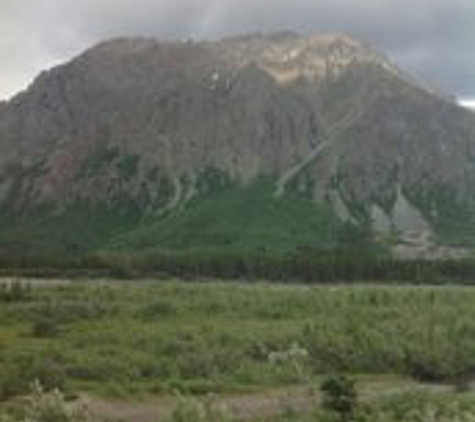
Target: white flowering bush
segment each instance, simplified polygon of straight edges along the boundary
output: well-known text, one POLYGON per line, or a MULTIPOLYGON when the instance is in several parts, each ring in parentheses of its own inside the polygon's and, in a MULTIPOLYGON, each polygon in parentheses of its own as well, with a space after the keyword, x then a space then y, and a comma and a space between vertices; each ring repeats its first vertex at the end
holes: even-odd
POLYGON ((0 422, 91 422, 90 416, 86 408, 68 403, 63 393, 57 389, 46 393, 40 383, 37 381, 33 383, 31 395, 26 398, 7 413, 0 413, 0 422))
POLYGON ((308 363, 308 359, 309 355, 307 350, 303 348, 297 343, 292 343, 289 349, 281 351, 273 351, 268 354, 268 359, 271 364, 286 368, 290 368, 291 371, 294 372, 297 377, 300 381, 307 381, 307 374, 306 370, 308 363))

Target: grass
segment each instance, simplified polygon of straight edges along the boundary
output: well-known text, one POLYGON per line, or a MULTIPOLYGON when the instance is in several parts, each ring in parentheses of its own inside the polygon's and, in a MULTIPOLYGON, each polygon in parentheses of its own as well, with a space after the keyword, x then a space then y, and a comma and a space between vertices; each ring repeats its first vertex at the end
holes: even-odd
POLYGON ((42 259, 55 256, 58 263, 62 259, 67 261, 69 257, 83 256, 107 242, 111 237, 122 231, 130 229, 138 220, 138 215, 133 209, 123 209, 82 203, 74 205, 64 212, 59 214, 49 209, 37 210, 33 213, 26 215, 10 213, 5 213, 0 219, 0 256, 9 261, 18 262, 32 258, 42 259))
MULTIPOLYGON (((265 254, 276 256, 305 249, 333 250, 346 241, 345 234, 349 229, 337 219, 328 205, 318 205, 297 194, 289 194, 280 198, 274 198, 274 187, 271 181, 261 180, 243 188, 215 180, 218 176, 206 178, 209 190, 182 207, 162 216, 143 214, 143 204, 117 199, 116 203, 97 205, 82 203, 75 204, 61 211, 47 207, 26 213, 17 212, 5 213, 0 220, 0 257, 10 261, 17 256, 19 261, 35 256, 55 255, 63 257, 93 254, 102 251, 116 251, 136 253, 190 254, 198 252, 210 254, 224 252, 236 255, 265 254)), ((127 156, 121 161, 129 172, 136 161, 127 156)), ((160 187, 166 196, 170 195, 169 187, 162 183, 160 187)))
MULTIPOLYGON (((458 421, 469 422, 475 420, 475 403, 472 395, 441 394, 421 393, 410 392, 391 396, 372 403, 359 405, 351 419, 346 420, 368 422, 429 422, 454 422, 458 421)), ((269 419, 260 419, 252 422, 339 422, 344 420, 334 413, 318 409, 304 414, 297 412, 287 412, 291 414, 269 419)))
POLYGON ((174 250, 183 251, 208 249, 218 251, 224 248, 229 251, 242 252, 261 252, 280 253, 294 250, 299 247, 317 247, 330 249, 336 245, 342 226, 328 206, 314 204, 302 197, 295 195, 282 198, 274 198, 272 183, 262 180, 250 186, 244 187, 231 186, 224 189, 220 189, 192 202, 180 211, 171 213, 163 219, 145 220, 143 224, 113 242, 112 248, 126 250, 174 250))
POLYGON ((249 390, 302 383, 323 374, 339 372, 347 373, 400 374, 433 381, 448 380, 459 382, 470 378, 475 367, 475 291, 467 288, 401 288, 363 287, 313 288, 274 286, 258 284, 236 285, 221 283, 133 282, 81 282, 31 289, 17 299, 2 302, 0 309, 0 391, 5 397, 21 393, 37 377, 53 387, 56 383, 72 389, 88 389, 105 395, 136 395, 179 391, 196 393, 249 390), (305 353, 293 353, 297 349, 305 353))
POLYGON ((235 422, 245 420, 249 422, 379 422, 453 422, 457 421, 470 422, 475 419, 475 406, 473 393, 440 392, 412 389, 388 394, 384 391, 380 391, 378 396, 371 398, 356 390, 352 400, 351 411, 344 411, 340 406, 334 407, 322 391, 299 390, 299 396, 291 396, 273 391, 273 404, 269 403, 269 396, 257 395, 236 396, 232 397, 209 395, 202 397, 194 397, 179 395, 174 398, 163 398, 159 406, 156 396, 153 401, 115 399, 105 401, 107 409, 95 406, 93 398, 85 408, 72 401, 76 398, 71 395, 66 395, 59 391, 48 392, 38 383, 34 383, 28 396, 0 407, 0 421, 5 422, 33 421, 38 422, 88 422, 108 420, 113 421, 134 421, 137 417, 135 412, 139 411, 141 420, 172 422, 235 422))

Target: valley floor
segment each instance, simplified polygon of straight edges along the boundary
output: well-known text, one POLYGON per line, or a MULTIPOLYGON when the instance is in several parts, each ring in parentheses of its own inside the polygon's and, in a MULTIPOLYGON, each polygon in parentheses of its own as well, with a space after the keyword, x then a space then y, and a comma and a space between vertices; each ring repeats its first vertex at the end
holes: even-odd
POLYGON ((58 388, 88 405, 94 417, 136 422, 176 420, 176 408, 198 399, 198 407, 210 402, 221 409, 225 404, 235 419, 295 420, 290 415, 303 413, 312 421, 329 420, 312 417, 320 401, 319 385, 330 374, 344 374, 355 379, 360 403, 375 405, 381 414, 397 413, 409 397, 422 397, 410 406, 428 409, 439 405, 441 415, 456 402, 475 418, 475 399, 470 391, 475 369, 475 289, 464 287, 431 287, 341 286, 314 287, 252 282, 247 283, 164 280, 121 281, 103 280, 48 280, 4 279, 0 285, 0 398, 4 404, 29 393, 33 381, 38 380, 46 390, 58 388), (469 392, 455 395, 454 390, 469 392))
MULTIPOLYGON (((87 394, 81 395, 76 405, 87 407, 93 420, 119 420, 125 422, 162 422, 173 421, 177 410, 182 405, 209 406, 213 409, 224 411, 233 420, 240 421, 271 420, 288 417, 289 414, 302 417, 312 417, 316 410, 322 408, 322 398, 316 386, 299 386, 268 389, 252 393, 207 395, 196 398, 163 395, 138 399, 101 398, 87 394)), ((424 394, 443 397, 449 397, 453 389, 449 384, 426 384, 415 382, 405 378, 389 377, 374 377, 368 378, 362 377, 358 384, 358 395, 361 403, 373 403, 390 398, 416 394, 424 394)), ((464 399, 475 400, 475 393, 464 393, 464 399)))

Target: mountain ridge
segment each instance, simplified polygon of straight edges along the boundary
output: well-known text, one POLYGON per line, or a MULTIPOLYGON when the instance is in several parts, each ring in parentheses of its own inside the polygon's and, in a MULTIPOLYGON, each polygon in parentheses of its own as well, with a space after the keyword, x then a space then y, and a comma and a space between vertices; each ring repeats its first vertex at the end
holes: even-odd
MULTIPOLYGON (((46 219, 65 214, 73 207, 105 208, 116 214, 129 213, 134 217, 124 226, 130 231, 135 221, 164 218, 174 213, 192 213, 211 193, 227 195, 229 189, 251 189, 261 178, 272 180, 264 197, 292 201, 292 194, 306 199, 318 215, 319 206, 329 207, 344 228, 349 224, 371 231, 379 238, 414 238, 414 232, 429 234, 435 243, 471 243, 475 233, 470 231, 475 193, 471 188, 475 175, 475 117, 454 103, 450 98, 416 82, 381 53, 347 36, 334 34, 301 36, 292 32, 229 38, 217 42, 203 41, 162 42, 151 39, 115 39, 98 44, 67 63, 41 74, 27 90, 0 107, 0 146, 4 152, 0 158, 0 208, 6 214, 29 216, 42 210, 46 219)), ((108 243, 123 230, 112 226, 94 248, 108 243)), ((284 237, 289 249, 299 248, 300 239, 293 239, 291 228, 284 237)), ((331 242, 315 233, 315 246, 331 242)), ((160 233, 156 233, 156 245, 161 244, 160 233)))

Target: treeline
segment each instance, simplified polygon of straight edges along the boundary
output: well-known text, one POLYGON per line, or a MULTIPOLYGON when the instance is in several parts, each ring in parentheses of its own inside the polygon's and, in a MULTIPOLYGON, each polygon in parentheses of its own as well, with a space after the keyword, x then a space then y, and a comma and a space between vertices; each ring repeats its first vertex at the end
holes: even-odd
POLYGON ((106 252, 80 257, 38 256, 20 257, 0 256, 0 276, 76 277, 94 277, 137 278, 149 276, 173 276, 186 279, 212 278, 249 280, 264 279, 291 282, 320 283, 355 282, 386 282, 420 284, 442 284, 453 283, 470 285, 475 283, 475 259, 441 260, 398 260, 386 257, 378 257, 345 251, 346 252, 299 252, 283 255, 254 254, 250 255, 213 252, 178 253, 106 252))
POLYGON ((357 282, 365 281, 372 282, 387 282, 421 284, 444 284, 448 283, 475 284, 475 260, 441 260, 437 261, 421 260, 402 261, 389 258, 378 258, 332 254, 324 254, 311 256, 296 254, 281 256, 268 256, 264 255, 242 256, 228 254, 200 255, 137 255, 110 253, 94 257, 99 267, 107 268, 117 276, 130 277, 151 274, 163 274, 192 279, 203 277, 227 278, 244 280, 263 279, 291 282, 318 283, 357 282))

